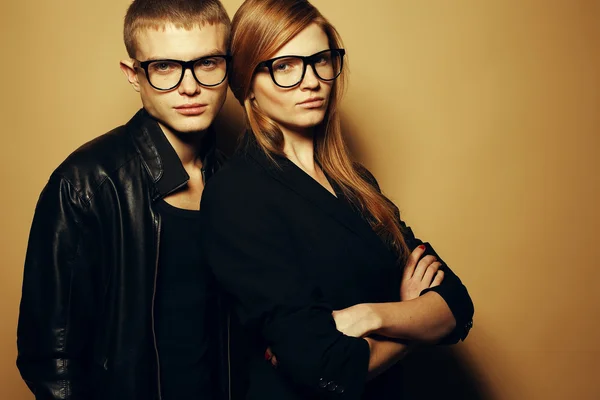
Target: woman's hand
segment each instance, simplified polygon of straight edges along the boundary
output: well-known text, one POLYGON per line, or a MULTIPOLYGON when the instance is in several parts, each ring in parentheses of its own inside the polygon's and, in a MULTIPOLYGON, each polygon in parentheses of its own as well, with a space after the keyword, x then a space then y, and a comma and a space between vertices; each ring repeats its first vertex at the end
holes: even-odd
POLYGON ((443 280, 444 276, 444 272, 438 268, 442 265, 433 255, 428 255, 422 258, 421 257, 425 251, 425 246, 423 245, 416 247, 409 257, 404 269, 400 289, 400 296, 402 301, 411 300, 417 298, 423 290, 431 287, 438 286, 443 280))
POLYGON ((271 365, 275 368, 277 368, 278 364, 278 361, 276 357, 273 353, 270 347, 268 347, 265 352, 265 359, 266 361, 271 363, 271 365))
MULTIPOLYGON (((425 250, 425 246, 422 245, 415 248, 411 254, 404 269, 400 289, 401 300, 405 301, 417 298, 424 289, 437 286, 442 283, 444 276, 444 272, 439 269, 442 264, 437 261, 436 257, 429 255, 421 258, 425 250)), ((365 303, 355 305, 341 310, 333 311, 332 315, 334 319, 337 329, 345 335, 355 337, 365 337, 381 328, 382 324, 382 318, 375 309, 379 304, 371 304, 365 303)), ((276 357, 269 347, 265 353, 265 359, 275 367, 277 367, 278 362, 276 357)), ((373 343, 370 338, 366 338, 371 348, 373 343)))
POLYGON ((337 329, 341 332, 348 336, 357 337, 363 337, 378 329, 380 322, 379 317, 373 310, 369 304, 358 304, 342 310, 333 311, 332 313, 337 329))

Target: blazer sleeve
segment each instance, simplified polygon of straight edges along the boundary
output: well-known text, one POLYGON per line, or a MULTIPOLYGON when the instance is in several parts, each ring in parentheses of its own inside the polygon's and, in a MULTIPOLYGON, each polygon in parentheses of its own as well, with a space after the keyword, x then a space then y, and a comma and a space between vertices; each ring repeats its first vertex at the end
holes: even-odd
MULTIPOLYGON (((410 229, 400 217, 399 209, 395 206, 396 212, 396 217, 400 224, 405 242, 411 252, 418 246, 423 244, 427 247, 424 255, 434 255, 442 265, 442 268, 445 274, 443 282, 438 286, 423 290, 420 295, 424 294, 431 291, 438 293, 446 302, 450 309, 456 321, 456 327, 452 332, 440 341, 440 344, 453 344, 465 339, 473 325, 474 305, 466 288, 458 277, 436 252, 432 246, 428 243, 416 238, 411 228, 410 229)), ((365 180, 371 184, 381 193, 381 190, 374 176, 366 168, 361 165, 357 164, 356 167, 359 173, 365 180)))
POLYGON ((202 197, 201 210, 203 228, 202 251, 218 282, 233 301, 233 309, 243 326, 252 332, 256 332, 272 349, 278 359, 278 369, 312 398, 351 399, 360 399, 366 382, 370 355, 368 343, 364 339, 345 336, 337 330, 332 315, 332 309, 323 299, 319 288, 308 283, 294 250, 285 216, 285 212, 293 212, 275 204, 274 194, 267 188, 254 190, 250 193, 241 189, 242 185, 224 186, 213 180, 206 187, 202 197))

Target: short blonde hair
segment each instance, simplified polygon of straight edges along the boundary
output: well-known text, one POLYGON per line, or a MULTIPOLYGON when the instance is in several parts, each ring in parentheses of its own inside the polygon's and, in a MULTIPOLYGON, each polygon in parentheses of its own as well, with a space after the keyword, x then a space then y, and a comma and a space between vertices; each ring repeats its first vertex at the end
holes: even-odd
POLYGON ((227 28, 227 46, 229 42, 229 35, 231 23, 228 14, 219 0, 134 0, 127 10, 124 23, 124 41, 128 54, 132 58, 136 58, 137 42, 137 34, 140 29, 148 28, 159 29, 169 22, 179 28, 190 29, 197 26, 210 25, 221 23, 227 28))

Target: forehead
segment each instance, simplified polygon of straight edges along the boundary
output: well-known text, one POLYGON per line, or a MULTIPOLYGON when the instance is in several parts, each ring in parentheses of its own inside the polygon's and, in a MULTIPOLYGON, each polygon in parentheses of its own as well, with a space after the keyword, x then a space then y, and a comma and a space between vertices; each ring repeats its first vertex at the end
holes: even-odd
POLYGON ((311 24, 295 36, 281 48, 279 50, 272 58, 287 55, 294 55, 307 56, 329 48, 329 40, 326 34, 321 27, 315 24, 311 24))
POLYGON ((200 26, 195 26, 190 29, 187 29, 168 23, 163 26, 156 28, 152 27, 142 28, 137 32, 136 39, 137 48, 136 55, 142 61, 150 59, 163 59, 168 58, 186 60, 197 58, 206 55, 211 55, 217 52, 221 54, 226 54, 227 50, 226 46, 227 28, 222 24, 207 24, 200 26))

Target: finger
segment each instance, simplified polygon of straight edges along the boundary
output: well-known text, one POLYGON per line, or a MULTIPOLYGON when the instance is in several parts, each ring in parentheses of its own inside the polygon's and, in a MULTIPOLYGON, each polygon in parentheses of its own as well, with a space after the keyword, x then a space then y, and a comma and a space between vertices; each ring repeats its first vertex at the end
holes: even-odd
POLYGON ((276 356, 273 355, 273 356, 270 361, 271 361, 272 366, 275 368, 279 367, 278 366, 278 361, 276 357, 276 356))
POLYGON ((431 284, 435 276, 442 264, 440 262, 436 261, 436 262, 431 263, 425 272, 423 276, 422 283, 428 287, 430 287, 431 284))
POLYGON ((427 269, 433 262, 437 261, 436 257, 431 255, 426 255, 428 256, 423 257, 418 263, 413 275, 413 279, 415 279, 422 280, 424 274, 427 269))
POLYGON ((430 286, 431 287, 439 286, 442 282, 444 278, 444 271, 442 270, 438 270, 433 281, 430 286))
POLYGON ((405 278, 409 278, 413 276, 416 267, 419 260, 425 251, 425 245, 420 245, 415 248, 411 253, 408 258, 404 269, 403 274, 405 278))
POLYGON ((268 347, 265 352, 265 359, 266 361, 270 361, 274 356, 270 347, 268 347))

